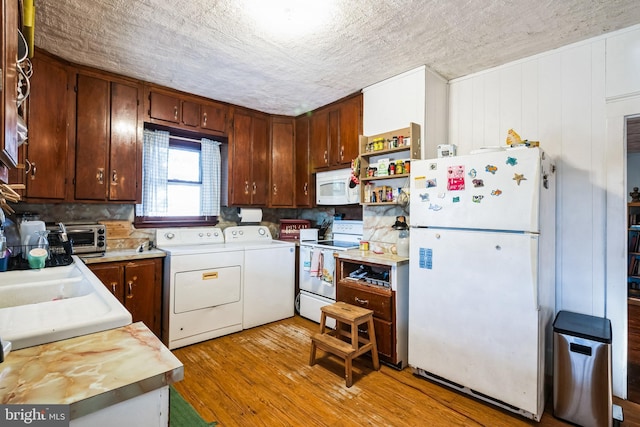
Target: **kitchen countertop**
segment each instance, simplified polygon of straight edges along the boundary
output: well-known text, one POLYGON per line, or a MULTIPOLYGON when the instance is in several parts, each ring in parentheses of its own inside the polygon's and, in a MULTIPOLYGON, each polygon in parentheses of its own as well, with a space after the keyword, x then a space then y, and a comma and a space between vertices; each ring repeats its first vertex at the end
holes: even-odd
POLYGON ((104 256, 97 257, 93 257, 78 255, 85 264, 93 264, 120 261, 129 261, 139 259, 165 257, 166 253, 159 249, 146 250, 139 252, 135 249, 122 249, 118 250, 109 250, 105 252, 104 256))
POLYGON ((350 249, 352 250, 338 251, 336 255, 339 258, 357 261, 369 262, 383 265, 394 266, 405 264, 409 262, 409 258, 389 253, 378 254, 371 251, 364 251, 357 249, 350 249))
POLYGON ((0 367, 0 404, 70 404, 70 418, 74 419, 182 380, 184 376, 183 364, 158 339, 141 321, 123 327, 10 352, 0 367))

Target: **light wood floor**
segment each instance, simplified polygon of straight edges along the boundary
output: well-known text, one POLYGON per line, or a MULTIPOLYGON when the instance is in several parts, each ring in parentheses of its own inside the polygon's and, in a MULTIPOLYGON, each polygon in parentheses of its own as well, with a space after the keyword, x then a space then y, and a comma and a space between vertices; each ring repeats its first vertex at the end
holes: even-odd
MULTIPOLYGON (((562 426, 569 425, 552 417, 550 401, 540 423, 525 419, 413 375, 409 367, 400 372, 383 364, 381 371, 372 371, 370 358, 360 358, 354 362, 354 382, 352 388, 345 388, 343 361, 318 351, 320 359, 314 367, 308 365, 311 334, 317 331, 319 325, 298 316, 288 319, 179 349, 173 352, 184 364, 185 380, 174 385, 180 393, 198 412, 206 422, 217 421, 222 426, 505 426, 562 426)), ((623 406, 625 419, 623 426, 640 426, 640 405, 614 399, 614 402, 623 406)))

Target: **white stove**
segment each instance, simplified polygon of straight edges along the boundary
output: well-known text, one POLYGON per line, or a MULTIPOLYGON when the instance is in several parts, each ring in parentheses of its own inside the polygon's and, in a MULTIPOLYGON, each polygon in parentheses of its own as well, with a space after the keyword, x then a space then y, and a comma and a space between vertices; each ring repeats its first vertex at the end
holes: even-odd
POLYGON ((188 345, 242 330, 244 250, 240 247, 229 247, 225 244, 222 230, 215 227, 195 227, 158 229, 156 233, 157 246, 167 253, 164 266, 163 311, 163 342, 171 349, 188 345))
MULTIPOLYGON (((332 227, 333 240, 309 241, 300 241, 299 280, 300 291, 299 300, 299 311, 300 315, 316 322, 320 323, 320 307, 334 303, 336 299, 336 292, 335 273, 336 269, 334 254, 338 251, 358 248, 363 232, 363 222, 352 220, 335 220, 332 227)), ((327 325, 331 327, 335 326, 335 320, 327 318, 327 325)))

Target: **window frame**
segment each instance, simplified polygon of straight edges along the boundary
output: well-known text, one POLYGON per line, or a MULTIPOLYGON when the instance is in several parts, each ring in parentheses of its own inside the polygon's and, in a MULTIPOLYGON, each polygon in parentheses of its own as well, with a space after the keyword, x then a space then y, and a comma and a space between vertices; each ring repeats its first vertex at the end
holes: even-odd
MULTIPOLYGON (((134 208, 134 221, 133 223, 135 228, 157 228, 176 227, 199 226, 214 226, 218 224, 218 216, 155 216, 151 217, 147 216, 136 216, 134 208)), ((170 146, 188 148, 198 147, 199 152, 200 143, 196 140, 203 138, 214 139, 222 143, 226 143, 226 138, 218 136, 188 134, 164 127, 157 127, 158 129, 165 130, 170 132, 170 146), (182 138, 192 139, 194 141, 186 141, 182 138)), ((148 129, 153 129, 156 127, 148 127, 148 129)))

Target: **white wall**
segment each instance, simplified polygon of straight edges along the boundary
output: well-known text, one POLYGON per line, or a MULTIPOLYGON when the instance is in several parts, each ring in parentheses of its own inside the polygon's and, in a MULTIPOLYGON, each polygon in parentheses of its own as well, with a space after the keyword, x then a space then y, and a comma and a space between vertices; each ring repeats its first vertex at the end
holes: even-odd
POLYGON ((450 105, 449 142, 457 145, 460 155, 482 146, 504 145, 508 129, 513 128, 523 139, 538 140, 542 148, 555 159, 558 174, 556 218, 557 222, 556 273, 557 282, 556 309, 607 317, 612 320, 614 395, 626 397, 626 283, 621 274, 611 275, 606 268, 620 267, 625 251, 623 233, 616 229, 613 238, 607 223, 625 216, 623 204, 618 202, 618 194, 625 190, 623 143, 621 134, 614 133, 606 126, 619 126, 618 120, 611 120, 612 113, 607 104, 608 98, 634 95, 639 89, 640 63, 636 48, 640 45, 640 26, 627 29, 505 65, 450 82, 450 105), (623 59, 633 52, 634 60, 623 59))

